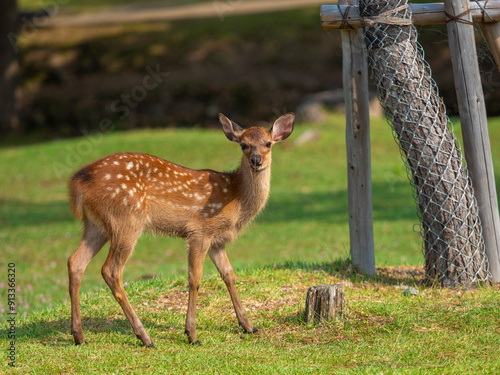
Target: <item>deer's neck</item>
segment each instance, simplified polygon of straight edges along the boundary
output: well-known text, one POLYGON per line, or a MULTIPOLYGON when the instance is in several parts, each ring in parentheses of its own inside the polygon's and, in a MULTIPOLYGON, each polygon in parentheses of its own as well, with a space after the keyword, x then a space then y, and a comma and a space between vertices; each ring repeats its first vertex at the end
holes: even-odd
POLYGON ((240 227, 246 224, 250 221, 262 210, 266 203, 269 195, 270 187, 271 171, 270 166, 263 170, 256 172, 251 171, 249 167, 245 165, 241 165, 234 175, 235 181, 235 185, 237 186, 241 209, 240 212, 240 227))

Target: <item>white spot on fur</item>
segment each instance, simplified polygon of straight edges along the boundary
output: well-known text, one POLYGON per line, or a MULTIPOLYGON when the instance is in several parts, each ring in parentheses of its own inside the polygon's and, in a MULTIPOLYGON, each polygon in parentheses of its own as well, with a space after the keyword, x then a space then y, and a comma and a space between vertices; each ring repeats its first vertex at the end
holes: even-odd
POLYGON ((119 165, 119 162, 118 161, 114 161, 113 164, 118 165, 119 165))
POLYGON ((124 188, 124 191, 127 187, 126 184, 122 184, 121 186, 123 190, 124 188))
POLYGON ((107 174, 103 177, 107 180, 109 180, 111 177, 111 175, 109 174, 107 174))
POLYGON ((117 177, 119 179, 123 177, 121 174, 118 174, 117 177))
POLYGON ((128 166, 125 168, 129 170, 133 168, 133 162, 130 161, 127 165, 128 166))

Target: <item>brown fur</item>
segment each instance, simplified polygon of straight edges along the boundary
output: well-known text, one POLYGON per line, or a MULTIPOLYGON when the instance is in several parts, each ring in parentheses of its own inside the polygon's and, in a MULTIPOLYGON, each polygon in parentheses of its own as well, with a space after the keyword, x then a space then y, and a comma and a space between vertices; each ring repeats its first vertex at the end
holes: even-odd
POLYGON ((271 170, 271 149, 273 144, 287 138, 293 130, 293 113, 280 117, 269 131, 256 127, 244 130, 221 114, 220 121, 228 139, 243 145, 243 156, 239 169, 231 173, 223 173, 210 170, 192 170, 151 155, 132 153, 116 153, 87 165, 74 174, 70 182, 70 207, 75 217, 83 220, 84 228, 83 238, 77 249, 68 259, 69 289, 71 299, 72 317, 71 329, 76 344, 84 343, 79 302, 79 292, 81 279, 87 265, 107 241, 110 241, 110 249, 105 263, 102 268, 102 275, 125 314, 138 338, 147 346, 153 345, 128 300, 124 290, 122 280, 123 268, 140 235, 145 231, 180 237, 188 241, 189 297, 186 324, 186 332, 190 343, 198 344, 195 327, 197 293, 201 280, 204 259, 207 252, 219 271, 229 291, 239 323, 246 332, 257 332, 249 321, 236 291, 234 274, 225 250, 225 243, 235 239, 239 231, 255 217, 264 206, 269 194, 271 170))

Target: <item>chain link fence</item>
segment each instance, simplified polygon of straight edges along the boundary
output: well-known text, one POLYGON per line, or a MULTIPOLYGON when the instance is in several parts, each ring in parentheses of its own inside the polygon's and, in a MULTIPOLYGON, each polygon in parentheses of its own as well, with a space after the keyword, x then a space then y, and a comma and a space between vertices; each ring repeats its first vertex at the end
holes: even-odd
POLYGON ((481 226, 473 190, 457 140, 453 133, 453 127, 445 112, 445 107, 439 95, 437 86, 432 77, 421 46, 417 41, 417 30, 410 22, 411 12, 405 0, 361 0, 359 4, 360 12, 366 23, 364 31, 370 69, 379 97, 387 118, 391 123, 395 139, 399 146, 411 181, 421 223, 421 233, 424 240, 426 279, 431 284, 437 284, 447 287, 466 286, 487 280, 489 276, 488 264, 484 249, 481 226))

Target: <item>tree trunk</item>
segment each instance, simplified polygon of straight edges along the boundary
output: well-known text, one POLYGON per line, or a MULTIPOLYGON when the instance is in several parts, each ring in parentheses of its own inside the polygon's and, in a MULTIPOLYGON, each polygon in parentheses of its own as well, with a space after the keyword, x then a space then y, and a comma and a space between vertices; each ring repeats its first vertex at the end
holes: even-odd
POLYGON ((15 94, 18 75, 17 47, 16 43, 18 38, 17 33, 17 18, 18 20, 16 0, 2 0, 0 4, 0 131, 5 132, 19 131, 19 121, 16 106, 15 94))
MULTIPOLYGON (((462 163, 462 156, 448 122, 443 103, 419 45, 416 40, 416 28, 411 25, 398 24, 393 20, 387 23, 369 23, 365 28, 365 37, 368 48, 370 66, 379 97, 388 118, 392 124, 395 136, 410 172, 421 219, 426 261, 426 277, 432 283, 438 283, 444 286, 469 285, 477 281, 485 281, 488 277, 488 268, 476 203, 468 175, 462 163)), ((400 19, 407 19, 411 17, 409 9, 405 8, 406 0, 360 0, 361 17, 371 17, 383 14, 400 19), (398 12, 391 14, 385 12, 402 6, 398 12)))

